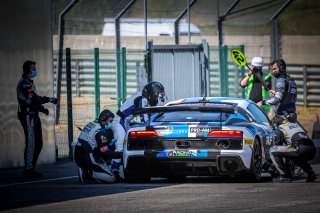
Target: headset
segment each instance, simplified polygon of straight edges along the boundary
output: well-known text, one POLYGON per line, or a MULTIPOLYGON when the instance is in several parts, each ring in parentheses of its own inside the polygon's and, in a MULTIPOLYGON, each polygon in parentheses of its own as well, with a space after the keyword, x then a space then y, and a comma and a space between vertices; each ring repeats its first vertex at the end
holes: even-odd
POLYGON ((286 64, 284 60, 282 59, 277 59, 276 62, 279 68, 282 73, 285 72, 286 72, 286 64))

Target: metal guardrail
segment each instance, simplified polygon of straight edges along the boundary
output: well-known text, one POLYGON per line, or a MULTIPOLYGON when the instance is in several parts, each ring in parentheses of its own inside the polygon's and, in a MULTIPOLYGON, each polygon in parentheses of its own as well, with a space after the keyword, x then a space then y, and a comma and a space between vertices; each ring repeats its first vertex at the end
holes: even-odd
POLYGON ((320 66, 316 65, 317 66, 305 65, 287 65, 287 71, 293 79, 295 79, 298 89, 297 105, 310 106, 320 106, 320 66))
MULTIPOLYGON (((91 59, 73 59, 71 64, 72 68, 71 70, 72 82, 72 93, 78 97, 87 95, 94 96, 95 94, 95 86, 94 65, 94 61, 91 59)), ((117 87, 116 62, 113 60, 100 59, 99 63, 100 81, 100 94, 109 96, 112 98, 117 98, 117 87)), ((137 88, 136 72, 137 68, 137 62, 139 62, 142 66, 144 61, 140 60, 128 61, 127 59, 127 96, 129 96, 136 92, 137 88)), ((66 94, 66 77, 65 73, 62 74, 61 91, 62 94, 66 94)), ((54 61, 54 67, 56 71, 56 61, 54 61)), ((56 72, 54 72, 54 80, 56 80, 56 72)), ((62 68, 65 69, 65 67, 62 68)), ((139 68, 142 69, 142 67, 139 68)))
MULTIPOLYGON (((291 77, 295 79, 298 88, 297 105, 308 106, 320 106, 320 65, 287 65, 287 71, 291 77)), ((94 63, 93 59, 77 58, 72 60, 71 66, 72 78, 72 93, 77 96, 90 95, 94 95, 94 63)), ((99 63, 100 67, 100 89, 101 95, 106 95, 112 98, 117 98, 116 79, 116 64, 115 60, 105 59, 100 59, 99 63)), ((138 69, 143 69, 144 60, 127 60, 127 97, 133 94, 137 91, 137 79, 136 74, 138 69), (137 63, 138 61, 141 67, 137 68, 137 63)), ((229 96, 236 97, 243 97, 243 90, 238 86, 242 75, 241 71, 234 70, 234 64, 228 62, 228 74, 229 96)), ((210 92, 210 96, 219 96, 221 84, 219 76, 219 67, 217 62, 210 62, 210 72, 209 76, 210 92)), ((65 73, 62 74, 61 90, 62 94, 66 94, 66 86, 65 73)), ((54 66, 56 71, 56 61, 54 61, 54 66)))

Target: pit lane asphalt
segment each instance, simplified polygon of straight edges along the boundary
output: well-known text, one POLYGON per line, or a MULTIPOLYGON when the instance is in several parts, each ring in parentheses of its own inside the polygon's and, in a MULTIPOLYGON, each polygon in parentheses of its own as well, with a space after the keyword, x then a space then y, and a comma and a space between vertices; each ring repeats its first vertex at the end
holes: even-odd
POLYGON ((76 165, 71 161, 60 161, 54 164, 38 166, 38 171, 44 174, 43 178, 34 180, 21 178, 22 168, 0 170, 0 211, 9 212, 130 212, 244 212, 281 212, 285 211, 296 212, 319 212, 320 206, 320 160, 316 160, 312 165, 319 178, 313 183, 305 183, 305 178, 297 179, 290 183, 272 183, 272 179, 268 174, 264 174, 261 183, 248 183, 212 177, 201 177, 189 178, 179 183, 170 182, 165 179, 153 179, 151 183, 145 184, 129 184, 125 183, 80 185, 78 181, 76 165))

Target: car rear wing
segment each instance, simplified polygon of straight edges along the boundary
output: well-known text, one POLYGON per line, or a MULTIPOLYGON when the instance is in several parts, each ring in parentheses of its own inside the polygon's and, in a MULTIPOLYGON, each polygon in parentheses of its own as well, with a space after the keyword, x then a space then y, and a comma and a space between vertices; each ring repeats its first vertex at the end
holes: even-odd
POLYGON ((223 105, 219 105, 211 106, 213 105, 207 106, 202 106, 188 105, 168 106, 161 106, 151 107, 141 108, 133 110, 133 115, 146 114, 160 113, 167 112, 187 111, 191 111, 208 112, 232 113, 233 114, 237 113, 237 109, 238 108, 233 105, 229 105, 221 104, 223 105))

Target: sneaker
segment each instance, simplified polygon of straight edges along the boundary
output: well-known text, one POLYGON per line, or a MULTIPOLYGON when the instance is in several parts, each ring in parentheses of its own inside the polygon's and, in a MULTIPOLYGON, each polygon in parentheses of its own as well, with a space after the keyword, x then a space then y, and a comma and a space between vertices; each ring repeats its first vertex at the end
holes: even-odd
POLYGON ((276 183, 287 183, 292 181, 292 179, 288 177, 282 176, 280 176, 276 178, 273 178, 273 182, 276 183))
POLYGON ((278 178, 280 175, 279 171, 278 171, 274 165, 270 166, 270 168, 268 170, 268 171, 272 177, 273 178, 278 178))
POLYGON ((317 177, 315 173, 313 172, 312 172, 308 173, 308 175, 306 181, 307 182, 314 182, 317 177))
POLYGON ((298 167, 295 169, 294 176, 299 178, 300 177, 305 177, 305 174, 301 167, 298 167))
POLYGON ((42 177, 43 176, 42 174, 38 172, 33 169, 27 169, 23 171, 23 178, 37 178, 37 179, 42 177))
POLYGON ((79 181, 81 184, 85 184, 86 175, 86 171, 83 169, 79 167, 78 170, 79 181))
POLYGON ((78 170, 79 182, 82 184, 88 184, 97 183, 92 177, 91 171, 89 171, 85 169, 83 169, 79 167, 78 170))

